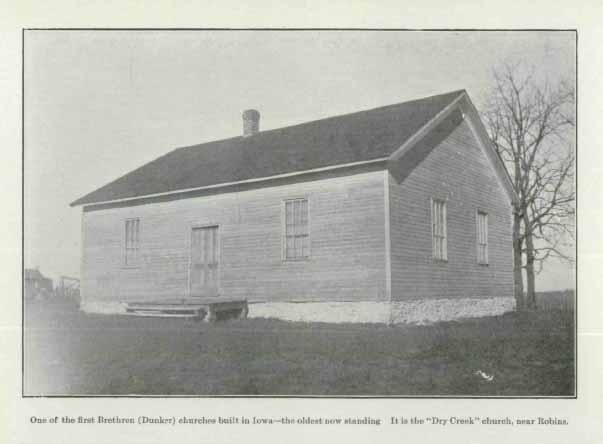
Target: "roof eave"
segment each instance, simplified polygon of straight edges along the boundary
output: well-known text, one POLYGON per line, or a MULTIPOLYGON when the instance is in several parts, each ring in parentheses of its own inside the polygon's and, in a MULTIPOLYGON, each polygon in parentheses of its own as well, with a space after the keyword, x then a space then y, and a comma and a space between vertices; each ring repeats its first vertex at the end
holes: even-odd
POLYGON ((229 187, 270 181, 287 178, 336 170, 358 167, 358 166, 369 165, 388 162, 389 157, 382 157, 368 160, 317 168, 306 170, 263 177, 244 180, 191 188, 174 190, 165 192, 113 199, 102 201, 86 201, 86 196, 69 204, 71 207, 82 206, 101 205, 133 201, 166 196, 187 193, 208 190, 212 190, 229 187))

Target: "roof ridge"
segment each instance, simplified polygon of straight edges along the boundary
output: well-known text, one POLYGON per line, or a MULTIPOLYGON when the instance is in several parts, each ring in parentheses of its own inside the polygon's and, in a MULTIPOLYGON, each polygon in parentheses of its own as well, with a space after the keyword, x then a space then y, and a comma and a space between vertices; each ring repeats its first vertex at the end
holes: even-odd
MULTIPOLYGON (((431 99, 440 98, 447 95, 456 96, 466 92, 465 88, 448 92, 409 100, 403 102, 399 102, 342 114, 338 114, 330 116, 279 127, 261 131, 245 138, 250 138, 283 130, 299 127, 333 119, 342 118, 374 111, 390 109, 400 106, 431 99)), ((201 147, 206 144, 226 142, 243 138, 245 136, 240 135, 219 139, 211 140, 204 142, 188 145, 176 147, 170 151, 149 162, 151 162, 178 150, 201 147)))

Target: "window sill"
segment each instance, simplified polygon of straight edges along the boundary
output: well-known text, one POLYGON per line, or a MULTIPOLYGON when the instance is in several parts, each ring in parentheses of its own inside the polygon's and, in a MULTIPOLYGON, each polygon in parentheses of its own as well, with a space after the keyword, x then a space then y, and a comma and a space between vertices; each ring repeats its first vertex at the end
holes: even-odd
POLYGON ((142 267, 139 265, 122 265, 121 269, 138 269, 142 267))
POLYGON ((301 257, 297 258, 286 258, 281 261, 285 262, 305 262, 310 261, 311 258, 309 257, 301 257))
POLYGON ((478 265, 484 267, 488 267, 489 265, 489 263, 482 263, 478 262, 478 265))
POLYGON ((448 263, 448 259, 443 259, 433 258, 433 262, 436 263, 442 264, 446 264, 448 263))

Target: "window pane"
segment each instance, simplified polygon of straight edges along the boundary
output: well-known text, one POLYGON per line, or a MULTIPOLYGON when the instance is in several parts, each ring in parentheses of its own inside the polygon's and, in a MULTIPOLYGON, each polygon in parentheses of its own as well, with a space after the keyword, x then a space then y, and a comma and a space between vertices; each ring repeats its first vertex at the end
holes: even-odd
POLYGON ((295 201, 293 202, 294 206, 294 224, 297 226, 299 226, 300 222, 301 210, 300 205, 300 201, 295 201))
POLYGON ((437 235, 437 222, 438 218, 437 213, 437 202, 435 201, 433 201, 432 206, 432 216, 433 234, 434 236, 437 235))
POLYGON ((129 225, 128 221, 126 221, 125 226, 125 244, 126 250, 129 246, 129 232, 128 234, 129 225))
POLYGON ((438 210, 438 234, 441 236, 445 235, 444 234, 444 206, 442 202, 438 202, 437 204, 438 210))
POLYGON ((292 225, 293 223, 293 208, 292 206, 293 202, 286 202, 286 224, 288 225, 292 225))
POLYGON ((479 245, 481 242, 481 216, 478 212, 477 221, 477 241, 479 245))
POLYGON ((139 219, 130 219, 125 221, 124 226, 125 230, 125 247, 124 260, 126 264, 135 264, 138 258, 139 243, 140 239, 139 230, 140 224, 139 219))
POLYGON ((437 229, 437 234, 440 235, 442 234, 442 211, 440 202, 438 202, 436 203, 437 215, 436 223, 437 229))
POLYGON ((289 236, 286 239, 286 257, 288 258, 292 258, 294 253, 293 250, 294 242, 294 238, 289 236))
POLYGON ((432 201, 432 218, 433 232, 432 237, 433 235, 433 243, 434 249, 433 254, 435 258, 438 258, 439 252, 438 254, 438 250, 437 225, 437 203, 436 201, 432 201))
POLYGON ((480 244, 483 243, 483 218, 483 214, 479 213, 481 214, 478 214, 478 241, 480 244))
POLYGON ((445 236, 446 216, 446 212, 445 205, 442 201, 440 204, 441 210, 441 235, 444 236, 445 236))
POLYGON ((434 234, 437 235, 439 234, 439 209, 438 202, 436 201, 434 201, 434 234))
POLYGON ((128 248, 130 248, 132 244, 132 226, 131 221, 127 221, 126 224, 126 244, 128 248))
POLYGON ((302 203, 301 214, 301 224, 305 226, 308 222, 308 204, 307 200, 304 200, 300 203, 302 203))

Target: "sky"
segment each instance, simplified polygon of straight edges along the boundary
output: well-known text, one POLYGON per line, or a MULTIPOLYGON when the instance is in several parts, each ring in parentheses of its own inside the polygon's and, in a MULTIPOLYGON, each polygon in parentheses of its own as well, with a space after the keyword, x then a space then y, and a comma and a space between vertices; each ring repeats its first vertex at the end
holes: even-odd
MULTIPOLYGON (((534 31, 491 32, 457 31, 161 31, 25 31, 24 72, 24 161, 25 267, 39 267, 44 274, 55 279, 60 275, 79 276, 80 259, 81 207, 71 208, 68 203, 177 147, 240 135, 242 128, 241 111, 252 107, 261 111, 261 131, 465 88, 479 109, 492 86, 494 69, 502 63, 518 63, 535 70, 537 81, 575 80, 575 36, 573 32, 534 31)), ((551 261, 537 278, 538 290, 574 288, 573 267, 551 261)))

